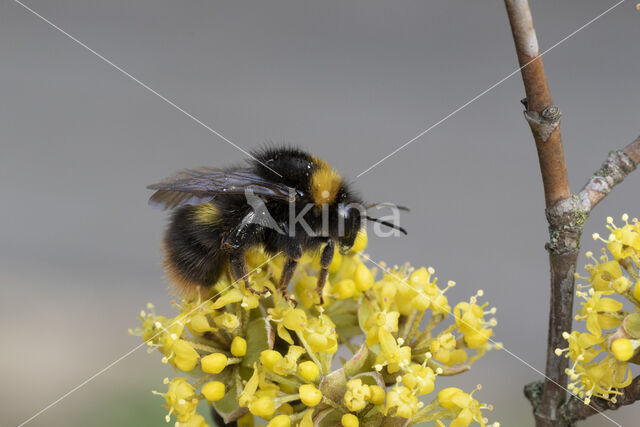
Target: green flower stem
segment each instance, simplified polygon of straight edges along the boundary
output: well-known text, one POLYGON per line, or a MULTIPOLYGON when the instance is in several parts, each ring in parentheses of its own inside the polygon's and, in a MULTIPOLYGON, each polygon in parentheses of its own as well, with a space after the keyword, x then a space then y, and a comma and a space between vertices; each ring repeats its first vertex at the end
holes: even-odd
POLYGON ((416 336, 418 332, 419 328, 420 325, 423 319, 426 312, 426 310, 424 311, 420 311, 417 316, 410 328, 409 333, 405 338, 405 341, 410 342, 410 338, 416 336))
POLYGON ((243 332, 246 331, 249 319, 249 312, 242 307, 241 302, 235 303, 236 309, 236 315, 239 320, 239 325, 236 336, 242 336, 243 332))
POLYGON ((243 359, 242 358, 232 357, 227 359, 227 362, 226 366, 228 366, 241 363, 243 359))
POLYGON ((408 335, 410 330, 418 315, 418 310, 412 309, 409 315, 404 317, 404 321, 398 333, 398 337, 403 339, 406 341, 408 335))
POLYGON ((209 353, 225 353, 225 351, 215 347, 196 341, 192 339, 183 339, 186 341, 196 350, 209 353))
POLYGON ((416 338, 415 342, 415 346, 420 346, 431 339, 431 332, 438 324, 444 320, 444 314, 438 314, 436 315, 432 315, 427 325, 422 333, 416 338))
POLYGON ((341 412, 346 412, 345 408, 342 407, 336 403, 336 402, 329 398, 323 395, 322 399, 322 403, 323 403, 331 407, 336 410, 340 411, 341 412))
POLYGON ((411 424, 438 420, 439 419, 453 419, 456 415, 454 411, 448 410, 442 410, 434 412, 429 412, 440 406, 436 402, 436 406, 431 408, 432 404, 428 405, 417 413, 410 420, 411 424))
POLYGON ((201 386, 210 380, 211 380, 215 377, 211 374, 207 374, 192 385, 195 389, 199 388, 201 386))
POLYGON ((213 342, 221 348, 228 348, 231 342, 226 333, 225 333, 218 328, 214 331, 211 331, 205 334, 203 337, 206 340, 213 342))
POLYGON ((339 338, 340 342, 346 346, 353 354, 357 353, 358 349, 359 348, 349 342, 349 340, 339 336, 339 338))
MULTIPOLYGON (((458 326, 454 323, 445 328, 445 329, 439 332, 437 336, 440 336, 444 334, 453 332, 457 327, 458 326)), ((416 344, 416 346, 421 345, 427 344, 427 342, 431 340, 430 330, 429 329, 429 334, 424 338, 426 339, 419 340, 416 344)))
POLYGON ((292 380, 276 373, 269 371, 265 371, 267 377, 277 382, 284 384, 286 384, 297 389, 302 383, 301 382, 292 380))
POLYGON ((636 308, 636 310, 640 309, 640 302, 636 300, 634 296, 633 297, 633 292, 630 288, 629 290, 622 294, 625 298, 631 302, 636 308))
POLYGON ((274 404, 276 408, 277 408, 283 404, 286 403, 293 401, 299 400, 300 398, 299 394, 295 393, 297 394, 288 394, 280 396, 274 398, 274 404))
POLYGON ((326 375, 330 372, 330 367, 326 367, 325 364, 322 364, 317 357, 308 344, 303 335, 303 334, 296 331, 296 333, 298 337, 303 345, 303 346, 314 363, 320 367, 321 367, 322 375, 326 375))

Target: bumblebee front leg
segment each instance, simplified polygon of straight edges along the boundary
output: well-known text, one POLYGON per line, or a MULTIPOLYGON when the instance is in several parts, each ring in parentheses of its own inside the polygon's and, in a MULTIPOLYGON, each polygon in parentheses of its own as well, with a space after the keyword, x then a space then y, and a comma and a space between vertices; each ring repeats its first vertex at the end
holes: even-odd
POLYGON ((287 301, 297 305, 297 302, 288 295, 288 285, 292 278, 302 254, 302 248, 298 245, 289 248, 286 252, 287 257, 280 280, 278 288, 281 294, 287 301))
POLYGON ((258 291, 250 286, 248 279, 248 271, 246 262, 245 249, 253 242, 257 241, 260 235, 263 231, 261 227, 244 220, 238 226, 234 228, 230 234, 226 236, 222 243, 223 249, 228 253, 231 275, 234 282, 243 281, 245 288, 257 295, 265 295, 269 290, 258 291))
POLYGON ((235 283, 242 281, 246 289, 257 295, 264 295, 268 292, 268 288, 262 291, 259 291, 250 286, 248 279, 248 272, 245 255, 244 251, 238 250, 230 253, 229 258, 230 267, 232 279, 235 283))
POLYGON ((320 301, 320 305, 323 305, 324 301, 323 296, 323 291, 328 275, 329 271, 329 267, 333 259, 334 253, 334 244, 333 240, 329 239, 326 244, 321 254, 320 264, 321 268, 317 283, 316 291, 317 291, 320 301))

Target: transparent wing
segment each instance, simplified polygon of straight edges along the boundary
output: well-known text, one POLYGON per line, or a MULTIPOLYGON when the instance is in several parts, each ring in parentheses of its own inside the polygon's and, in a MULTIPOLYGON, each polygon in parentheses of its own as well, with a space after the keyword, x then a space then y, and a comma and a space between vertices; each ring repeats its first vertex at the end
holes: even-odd
POLYGON ((180 171, 156 184, 148 185, 148 189, 156 190, 149 200, 150 205, 164 209, 170 209, 184 205, 194 205, 210 201, 220 194, 244 194, 248 189, 256 196, 287 201, 291 200, 291 194, 296 195, 297 191, 284 184, 271 182, 255 174, 252 169, 220 169, 208 167, 202 167, 195 169, 185 169, 180 171))

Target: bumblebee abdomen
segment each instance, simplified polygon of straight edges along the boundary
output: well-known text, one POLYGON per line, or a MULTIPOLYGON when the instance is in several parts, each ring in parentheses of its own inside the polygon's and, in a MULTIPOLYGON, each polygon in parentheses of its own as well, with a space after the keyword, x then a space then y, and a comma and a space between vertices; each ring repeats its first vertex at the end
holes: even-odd
POLYGON ((221 248, 222 233, 224 229, 221 220, 219 209, 212 202, 194 206, 185 206, 177 210, 173 216, 164 238, 164 249, 165 253, 164 262, 168 278, 182 293, 193 293, 199 288, 205 289, 215 284, 227 266, 227 259, 221 248))

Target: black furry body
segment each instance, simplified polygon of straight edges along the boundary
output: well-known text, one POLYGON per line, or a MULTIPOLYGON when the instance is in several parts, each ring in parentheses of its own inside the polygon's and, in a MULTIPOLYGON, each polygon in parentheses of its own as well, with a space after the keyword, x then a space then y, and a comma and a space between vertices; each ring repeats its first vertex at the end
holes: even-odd
MULTIPOLYGON (((239 170, 252 182, 258 182, 254 188, 280 231, 259 223, 246 221, 257 210, 248 203, 245 193, 236 190, 228 192, 223 187, 210 194, 199 190, 197 184, 189 186, 190 182, 205 179, 207 174, 194 172, 182 181, 172 179, 150 187, 159 191, 151 199, 167 207, 176 207, 164 239, 165 262, 170 278, 183 288, 212 286, 229 267, 234 280, 244 280, 247 273, 244 254, 247 249, 260 246, 271 256, 284 252, 288 259, 280 284, 285 289, 303 252, 322 249, 321 266, 326 270, 333 256, 335 242, 343 252, 351 248, 361 224, 361 212, 352 206, 361 206, 361 201, 335 173, 326 163, 301 150, 286 147, 263 150, 252 154, 256 157, 248 167, 216 170, 217 175, 232 174, 239 170), (270 196, 271 185, 291 189, 290 194, 295 194, 295 201, 270 196), (290 230, 290 215, 297 216, 307 209, 301 217, 313 232, 305 229, 301 220, 290 230), (198 198, 185 201, 184 193, 194 194, 198 198), (329 200, 318 200, 326 194, 329 200), (191 204, 195 200, 204 203, 191 204), (325 184, 330 191, 322 189, 325 184)), ((326 272, 318 280, 326 280, 326 272)))

